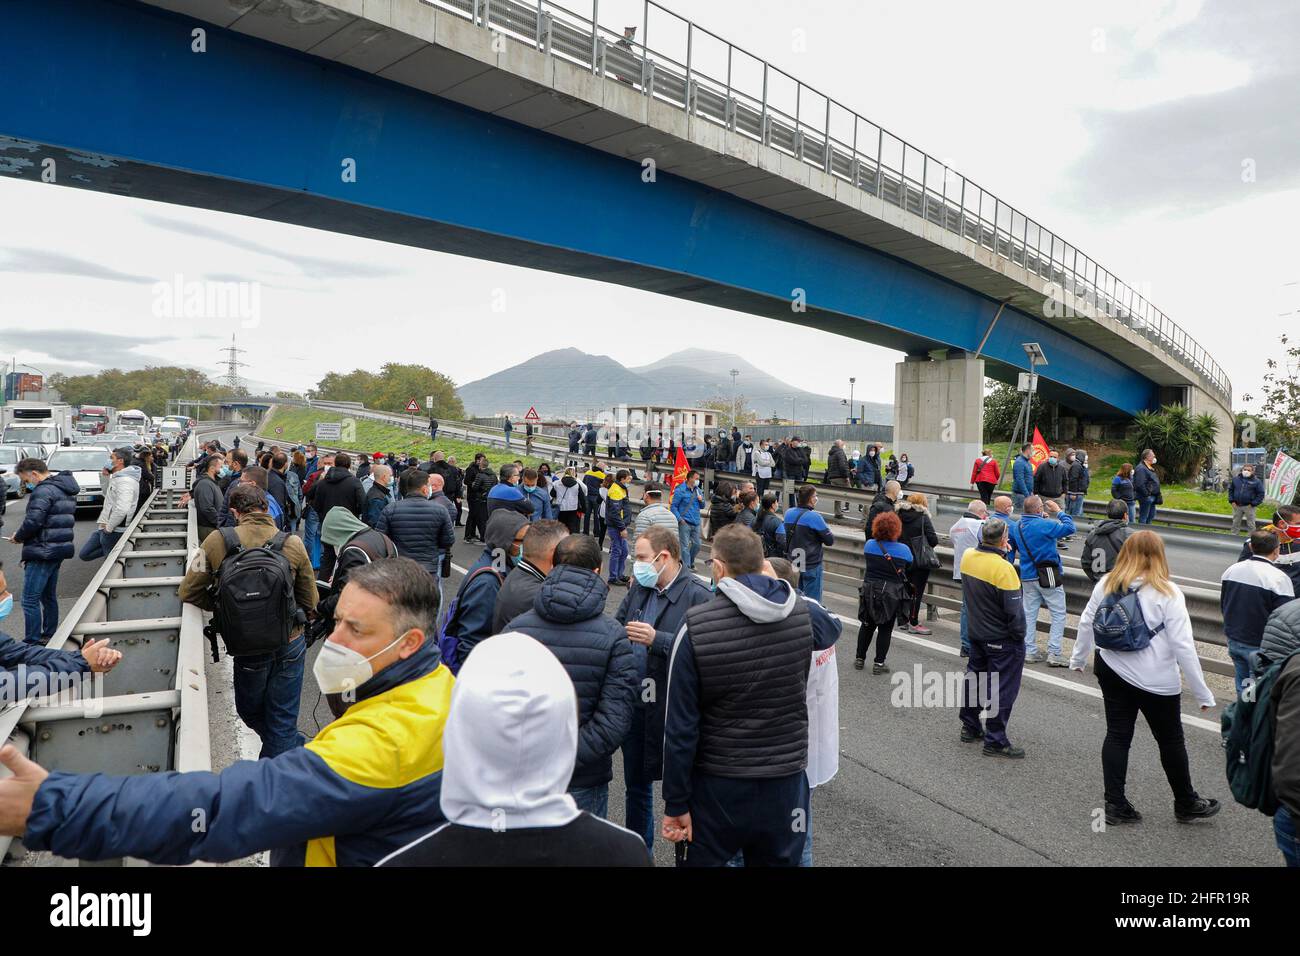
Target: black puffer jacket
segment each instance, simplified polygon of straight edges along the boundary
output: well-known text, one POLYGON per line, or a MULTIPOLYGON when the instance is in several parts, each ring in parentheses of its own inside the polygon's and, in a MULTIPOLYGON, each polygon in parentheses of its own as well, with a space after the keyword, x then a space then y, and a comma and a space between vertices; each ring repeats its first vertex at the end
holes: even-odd
MULTIPOLYGON (((938 546, 939 540, 928 510, 903 499, 894 504, 895 511, 902 523, 902 532, 898 540, 912 549, 915 555, 917 550, 913 545, 915 538, 923 538, 932 548, 938 546)), ((914 563, 913 568, 921 571, 914 563)))
POLYGON ((491 490, 498 482, 497 476, 492 469, 488 468, 479 470, 475 476, 472 484, 469 489, 469 497, 471 501, 486 501, 488 495, 491 490))
POLYGON ((74 555, 74 530, 76 506, 75 499, 80 489, 71 471, 61 471, 41 481, 28 496, 24 521, 15 533, 15 540, 23 545, 21 561, 53 561, 69 559, 74 555))
POLYGON ((402 556, 413 559, 432 574, 438 574, 440 555, 454 545, 454 531, 448 510, 441 503, 425 498, 422 493, 413 493, 385 507, 375 525, 375 530, 389 536, 397 546, 402 556))
POLYGON ((846 479, 850 476, 850 469, 846 453, 843 448, 837 445, 832 445, 829 451, 825 476, 827 480, 846 479))
POLYGON ((333 507, 342 506, 359 518, 363 516, 365 505, 365 490, 360 481, 350 471, 333 465, 326 474, 316 481, 307 495, 307 499, 318 515, 326 516, 333 507))
POLYGON ((460 469, 449 464, 445 461, 435 462, 430 473, 441 475, 444 480, 444 494, 453 499, 462 497, 464 476, 460 469))
POLYGON ((551 571, 535 598, 533 609, 511 620, 506 630, 526 633, 548 647, 564 667, 574 685, 578 699, 579 733, 576 764, 569 789, 602 785, 612 779, 612 754, 621 746, 629 730, 636 701, 637 671, 631 647, 622 626, 604 612, 608 586, 598 573, 562 564, 551 571))

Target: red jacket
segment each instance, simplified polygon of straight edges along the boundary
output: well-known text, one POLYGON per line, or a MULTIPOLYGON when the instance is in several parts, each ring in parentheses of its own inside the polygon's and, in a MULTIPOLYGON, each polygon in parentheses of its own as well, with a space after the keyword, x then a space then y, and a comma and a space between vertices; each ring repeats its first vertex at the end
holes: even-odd
POLYGON ((986 461, 982 458, 976 459, 972 471, 970 482, 973 484, 983 482, 988 482, 996 484, 1000 481, 1000 467, 996 459, 991 457, 986 461))

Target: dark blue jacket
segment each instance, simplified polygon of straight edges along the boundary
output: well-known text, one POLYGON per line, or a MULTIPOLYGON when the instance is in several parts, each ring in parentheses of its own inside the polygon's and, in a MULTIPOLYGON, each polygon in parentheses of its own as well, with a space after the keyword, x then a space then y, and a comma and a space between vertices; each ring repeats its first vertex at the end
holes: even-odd
POLYGON ((1253 476, 1248 480, 1239 472, 1232 480, 1229 490, 1228 499, 1230 503, 1240 505, 1256 507, 1263 503, 1265 496, 1264 482, 1257 476, 1253 476))
POLYGON ((1117 474, 1112 480, 1111 490, 1112 498, 1130 502, 1135 501, 1135 492, 1132 479, 1127 479, 1117 474))
POLYGON ((457 655, 459 665, 463 666, 468 655, 478 643, 493 635, 493 617, 496 603, 505 575, 504 571, 474 575, 479 569, 494 566, 495 555, 492 548, 485 548, 478 560, 467 569, 456 596, 455 624, 444 622, 447 633, 457 639, 457 655))
POLYGON ((620 624, 603 612, 609 587, 598 573, 564 564, 552 570, 534 600, 534 609, 511 620, 506 630, 526 633, 548 647, 564 667, 574 685, 578 700, 579 735, 576 764, 569 789, 602 785, 612 779, 612 754, 620 748, 630 728, 637 697, 637 672, 631 644, 620 624))
POLYGON ((1012 488, 1013 494, 1028 496, 1034 494, 1034 470, 1032 465, 1025 455, 1021 454, 1016 456, 1013 465, 1013 479, 1012 488))
POLYGON ((502 508, 508 508, 518 512, 531 520, 534 513, 534 505, 524 494, 521 487, 507 482, 499 482, 491 487, 486 496, 486 512, 489 516, 495 511, 502 508))
POLYGON ((441 503, 425 498, 422 493, 413 493, 385 507, 375 525, 375 530, 388 535, 396 545, 401 556, 411 558, 432 574, 438 573, 442 553, 454 545, 454 532, 448 511, 441 503))
POLYGON ((673 642, 685 621, 686 612, 692 607, 710 601, 714 594, 688 568, 683 567, 677 577, 663 592, 632 582, 614 618, 621 624, 636 620, 651 624, 656 629, 653 644, 648 647, 638 643, 631 644, 639 682, 639 705, 635 707, 629 736, 639 734, 644 738, 644 779, 662 779, 663 740, 668 664, 673 642))
POLYGON ((531 489, 526 486, 520 486, 525 498, 532 503, 533 510, 529 517, 530 523, 543 519, 553 519, 555 516, 549 493, 534 485, 531 489))
POLYGON ((1143 462, 1135 468, 1133 479, 1135 493, 1138 499, 1159 498, 1161 490, 1159 476, 1143 462))
POLYGON ((822 545, 834 545, 834 536, 819 512, 797 507, 785 512, 785 533, 787 556, 792 556, 802 552, 804 568, 813 568, 821 565, 823 560, 822 545))
POLYGON ((52 676, 58 674, 81 674, 90 672, 89 664, 81 654, 73 651, 56 650, 14 639, 0 632, 0 707, 37 691, 55 689, 45 682, 52 676), (23 687, 11 685, 7 682, 16 680, 17 675, 9 676, 7 672, 16 671, 20 666, 24 671, 23 687), (17 691, 16 698, 10 695, 17 691))
POLYGON ((859 459, 856 470, 861 484, 872 486, 880 486, 882 477, 879 454, 873 456, 864 451, 859 459))
POLYGON ((29 495, 24 520, 14 535, 16 541, 23 544, 21 561, 57 561, 69 559, 74 555, 74 530, 76 506, 76 496, 81 489, 71 471, 62 471, 39 482, 29 495))

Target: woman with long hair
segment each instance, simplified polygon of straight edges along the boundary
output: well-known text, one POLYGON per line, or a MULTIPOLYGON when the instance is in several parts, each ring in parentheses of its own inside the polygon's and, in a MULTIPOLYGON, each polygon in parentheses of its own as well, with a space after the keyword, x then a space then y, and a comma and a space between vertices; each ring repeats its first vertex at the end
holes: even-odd
POLYGON ((906 605, 908 584, 907 571, 912 562, 912 551, 898 540, 904 526, 896 513, 887 511, 878 515, 871 525, 871 538, 864 544, 865 568, 864 580, 860 589, 859 614, 860 625, 854 667, 860 670, 864 668, 866 654, 875 637, 876 649, 872 670, 873 675, 890 672, 885 663, 895 622, 906 605))
POLYGON ((1102 750, 1106 824, 1138 823, 1143 818, 1126 798, 1125 787, 1129 753, 1139 712, 1144 716, 1157 743, 1162 765, 1173 794, 1176 820, 1187 823, 1213 816, 1221 809, 1218 800, 1202 798, 1193 787, 1181 721, 1182 678, 1186 680, 1203 711, 1215 706, 1215 698, 1204 682, 1183 593, 1171 581, 1162 539, 1152 531, 1137 531, 1123 543, 1112 571, 1099 580, 1081 617, 1069 667, 1083 671, 1096 642, 1094 624, 1100 610, 1134 593, 1149 635, 1149 643, 1135 651, 1097 647, 1094 668, 1103 697, 1107 729, 1102 750))
POLYGON ((1128 510, 1128 519, 1130 524, 1134 523, 1136 515, 1135 494, 1133 479, 1134 468, 1132 464, 1125 462, 1120 467, 1117 473, 1112 480, 1111 490, 1112 498, 1124 501, 1128 510))
POLYGON ((919 613, 924 597, 924 590, 932 569, 921 559, 925 544, 934 549, 939 540, 928 510, 928 496, 919 492, 914 492, 895 504, 895 509, 901 521, 902 530, 899 540, 908 546, 914 558, 908 573, 912 588, 912 597, 907 616, 909 633, 928 635, 932 633, 931 629, 920 623, 919 613))

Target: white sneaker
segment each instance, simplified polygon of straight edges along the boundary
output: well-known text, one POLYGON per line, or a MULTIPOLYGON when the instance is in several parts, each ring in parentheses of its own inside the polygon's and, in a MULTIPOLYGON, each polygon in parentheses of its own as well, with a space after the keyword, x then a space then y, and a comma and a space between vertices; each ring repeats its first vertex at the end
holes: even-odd
POLYGON ((1025 657, 1025 664, 1033 664, 1042 663, 1045 659, 1041 652, 1035 650, 1035 651, 1027 653, 1025 657))

